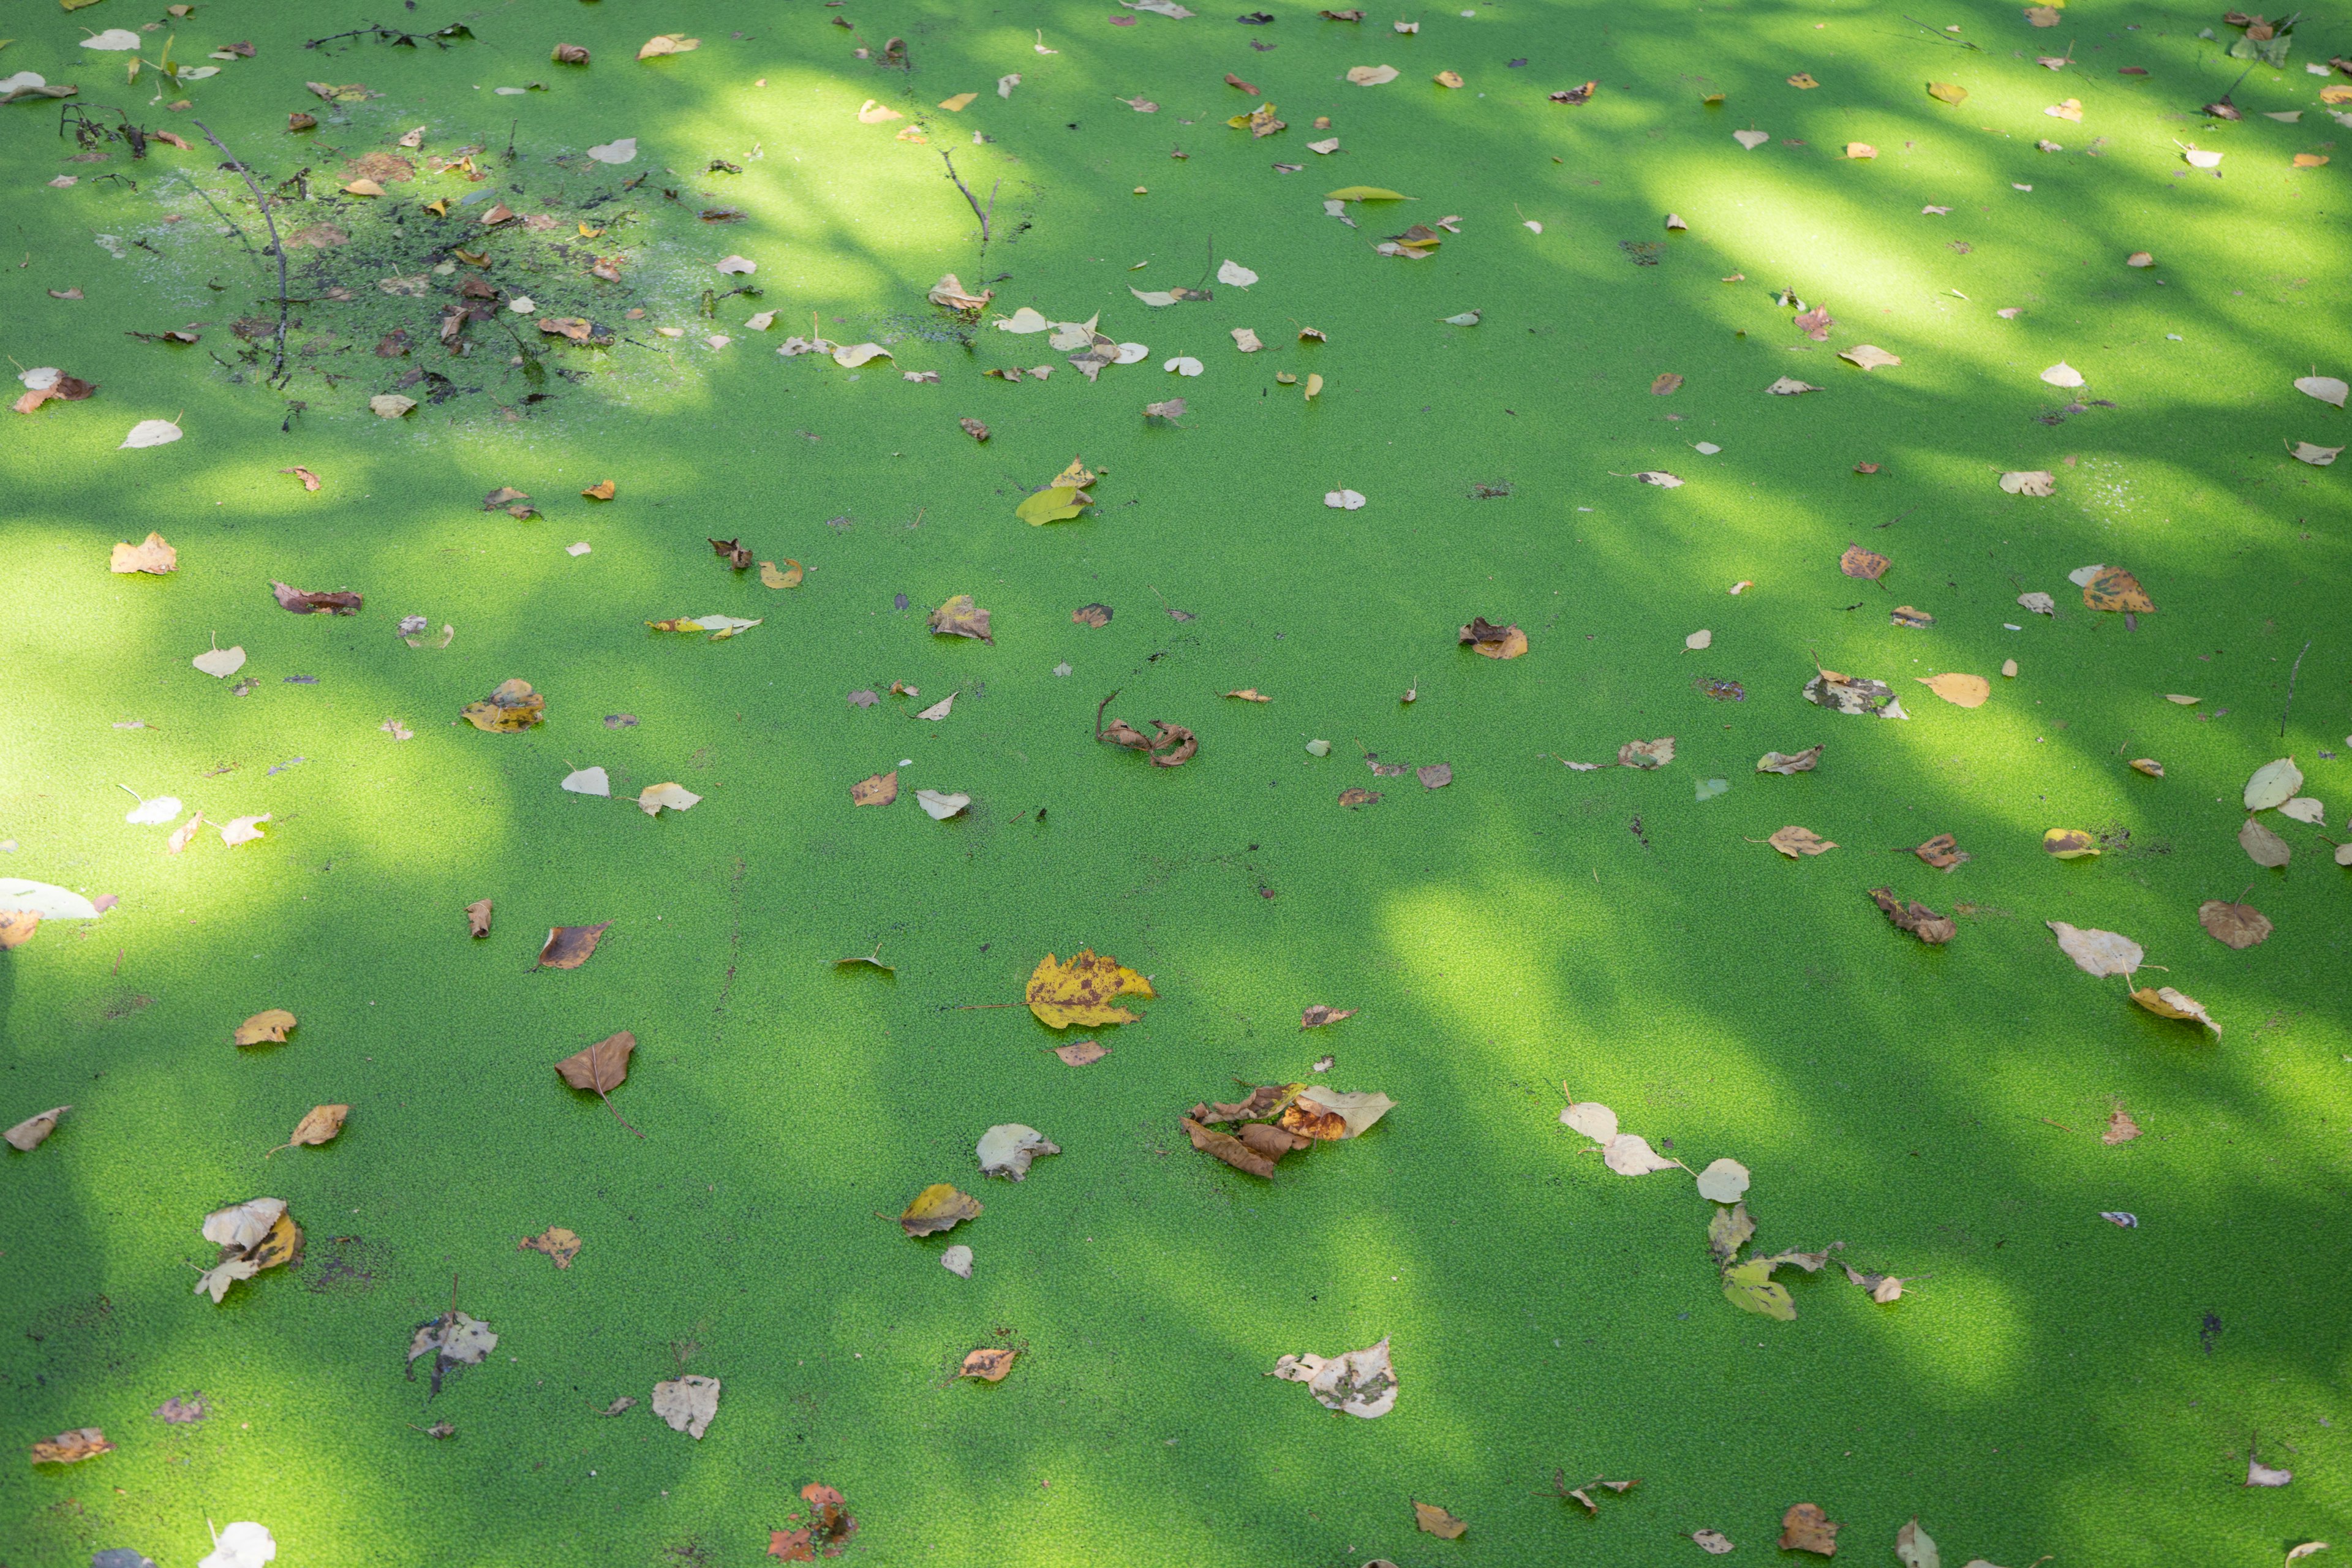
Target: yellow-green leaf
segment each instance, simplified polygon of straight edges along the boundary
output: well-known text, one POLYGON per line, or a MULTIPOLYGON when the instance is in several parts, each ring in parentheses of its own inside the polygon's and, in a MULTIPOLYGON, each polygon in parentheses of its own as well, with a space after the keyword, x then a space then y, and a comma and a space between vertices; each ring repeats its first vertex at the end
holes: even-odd
POLYGON ((1346 202, 1370 201, 1397 201, 1410 199, 1402 194, 1386 188, 1363 185, 1350 185, 1328 192, 1326 198, 1346 202))
POLYGON ((1761 1259, 1742 1263, 1725 1270, 1723 1280, 1724 1294, 1738 1307, 1781 1321, 1793 1321, 1797 1315, 1790 1293, 1770 1278, 1774 1264, 1772 1260, 1761 1259))
POLYGON ((1967 89, 1947 82, 1934 82, 1929 85, 1927 89, 1930 95, 1941 101, 1956 106, 1964 101, 1969 96, 1967 89))
POLYGON ((976 1217, 983 1209, 978 1200, 942 1182, 927 1187, 910 1202, 898 1221, 908 1237, 922 1237, 948 1230, 961 1221, 976 1217))
POLYGON ((1038 491, 1025 499, 1016 509, 1016 516, 1033 526, 1077 518, 1092 500, 1081 490, 1068 486, 1057 486, 1038 491))

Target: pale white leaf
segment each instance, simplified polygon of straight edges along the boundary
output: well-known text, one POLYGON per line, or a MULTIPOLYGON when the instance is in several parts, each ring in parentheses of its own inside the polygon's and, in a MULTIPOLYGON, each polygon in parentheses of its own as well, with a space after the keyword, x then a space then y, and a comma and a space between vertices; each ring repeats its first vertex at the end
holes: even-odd
POLYGON ((1719 1158, 1709 1164, 1696 1177, 1697 1189, 1702 1196, 1717 1203, 1737 1202, 1750 1185, 1750 1173, 1742 1163, 1727 1158, 1719 1158))
POLYGON ((968 794, 941 792, 926 789, 917 791, 916 799, 922 810, 935 820, 946 821, 965 810, 971 804, 971 798, 968 794))
POLYGON ((573 771, 562 779, 560 787, 566 792, 595 796, 609 797, 611 794, 609 777, 604 767, 597 765, 573 771))
POLYGON ((181 427, 175 421, 162 419, 149 419, 137 422, 117 449, 152 447, 178 441, 184 434, 181 427))
POLYGON ((983 1176, 1009 1177, 1016 1182, 1024 1179, 1034 1159, 1041 1155, 1060 1153, 1061 1150, 1035 1129, 1022 1124, 1001 1124, 988 1128, 975 1147, 983 1176))
POLYGON ((1216 275, 1219 281, 1229 286, 1245 289, 1259 280, 1258 273, 1228 258, 1222 263, 1216 275))
POLYGON ((2045 922, 2055 934, 2062 950, 2085 973, 2094 976, 2129 975, 2144 962, 2145 954, 2142 945, 2121 934, 2103 930, 2078 928, 2063 921, 2049 921, 2045 922))
POLYGON ((591 159, 604 163, 615 165, 625 164, 633 161, 637 153, 637 142, 634 137, 627 137, 587 149, 587 154, 591 159))
POLYGON ((1366 498, 1361 494, 1351 489, 1340 489, 1328 492, 1323 500, 1328 508, 1353 510, 1362 508, 1366 503, 1366 498))

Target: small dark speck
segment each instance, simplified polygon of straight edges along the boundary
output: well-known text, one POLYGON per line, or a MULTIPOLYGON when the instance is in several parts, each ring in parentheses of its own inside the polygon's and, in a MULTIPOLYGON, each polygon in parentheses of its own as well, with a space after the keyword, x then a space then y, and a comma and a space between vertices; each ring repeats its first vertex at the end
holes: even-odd
POLYGON ((984 953, 989 951, 993 944, 990 942, 983 942, 980 947, 980 952, 984 953))
POLYGON ((306 675, 299 675, 284 678, 284 683, 292 684, 317 684, 319 677, 306 675))
POLYGON ((1078 122, 1067 122, 1066 128, 1075 131, 1080 129, 1078 122))
POLYGON ((1246 846, 1247 851, 1255 852, 1261 848, 1259 845, 1255 842, 1246 846))
POLYGON ((1512 59, 1507 62, 1507 68, 1517 68, 1526 67, 1528 62, 1527 58, 1522 58, 1512 59))
POLYGON ((908 606, 910 602, 908 595, 902 592, 894 595, 894 611, 905 611, 908 606))
POLYGON ((1661 1138, 1659 1142, 1659 1148, 1665 1150, 1671 1150, 1675 1147, 1674 1141, 1670 1138, 1661 1138))

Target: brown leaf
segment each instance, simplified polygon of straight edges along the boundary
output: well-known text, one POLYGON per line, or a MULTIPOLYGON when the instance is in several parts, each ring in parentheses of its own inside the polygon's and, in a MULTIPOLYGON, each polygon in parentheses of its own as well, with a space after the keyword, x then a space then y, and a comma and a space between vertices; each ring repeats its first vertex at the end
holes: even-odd
POLYGON ((303 591, 295 589, 283 583, 272 581, 271 587, 274 595, 282 607, 293 613, 306 615, 323 611, 344 616, 355 615, 363 605, 363 595, 346 591, 303 591))
POLYGON ((708 542, 716 554, 728 562, 731 568, 738 571, 747 570, 754 564, 754 556, 751 551, 741 546, 739 540, 720 541, 710 538, 708 542))
POLYGON ((1238 89, 1252 96, 1260 96, 1260 89, 1255 86, 1242 79, 1229 71, 1223 79, 1226 85, 1238 89))
POLYGON ((967 594, 954 596, 929 615, 928 623, 930 631, 936 635, 962 637, 993 644, 990 629, 991 612, 977 606, 972 595, 967 594))
POLYGON ((44 1142, 55 1129, 60 1118, 71 1110, 72 1106, 58 1106, 37 1114, 9 1128, 1 1137, 11 1146, 21 1152, 29 1152, 44 1142))
POLYGON ((1782 1550, 1796 1550, 1833 1557, 1836 1548, 1836 1535, 1843 1524, 1830 1520, 1823 1510, 1812 1503, 1800 1503, 1790 1508, 1784 1515, 1783 1529, 1778 1543, 1782 1550))
POLYGON ((978 1200, 943 1182, 928 1186, 908 1204, 898 1221, 908 1237, 921 1237, 942 1232, 965 1220, 976 1217, 984 1208, 978 1200))
POLYGON ((2251 859, 2260 866, 2275 868, 2286 865, 2293 856, 2289 844, 2258 817, 2249 816, 2242 825, 2239 836, 2239 842, 2251 859))
POLYGON ((316 1106, 302 1117, 282 1148, 321 1145, 333 1140, 340 1132, 352 1107, 344 1104, 316 1106))
POLYGON ((68 1464, 80 1462, 113 1450, 115 1446, 106 1439, 101 1428, 89 1427, 61 1433, 53 1438, 37 1441, 30 1447, 33 1464, 68 1464))
POLYGON ((1254 688, 1229 690, 1223 694, 1226 698, 1234 699, 1261 703, 1266 703, 1272 700, 1270 697, 1258 691, 1254 688))
POLYGON ((493 902, 486 899, 467 905, 465 910, 471 936, 478 939, 488 936, 491 930, 493 902))
POLYGON ((2142 1130, 2118 1103, 2114 1107, 2102 1135, 2102 1142, 2110 1146, 2130 1141, 2142 1135, 2142 1130))
POLYGON ((298 478, 306 491, 315 493, 321 489, 321 481, 316 474, 305 467, 297 466, 281 469, 277 472, 298 478))
POLYGON ((1083 1067, 1099 1060, 1110 1053, 1110 1048, 1092 1040, 1075 1042, 1053 1048, 1053 1053, 1067 1066, 1083 1067))
POLYGON ((591 62, 591 51, 583 47, 560 42, 552 51, 551 58, 554 63, 586 65, 591 62))
POLYGON ((1817 744, 1802 752, 1791 754, 1775 751, 1768 752, 1757 764, 1756 772, 1789 775, 1815 769, 1825 747, 1817 744))
POLYGON ((1450 764, 1442 763, 1420 766, 1415 771, 1415 775, 1426 789, 1432 790, 1446 786, 1453 780, 1453 771, 1450 764))
POLYGON ((289 1030, 298 1026, 298 1021, 294 1015, 283 1009, 273 1008, 254 1015, 238 1026, 233 1035, 233 1043, 241 1047, 268 1043, 285 1043, 289 1030))
POLYGON ((2084 605, 2094 610, 2152 613, 2155 607, 2133 574, 2121 567, 2106 567, 2083 585, 2084 605))
POLYGON ((1908 605, 1900 605, 1890 612, 1891 624, 1896 626, 1911 629, 1925 629, 1935 625, 1935 617, 1930 614, 1908 605))
POLYGON ((545 698, 533 690, 529 682, 517 678, 503 681, 487 699, 465 706, 460 715, 479 731, 487 732, 517 732, 544 721, 545 698))
POLYGON ((551 928, 538 958, 538 966, 562 970, 578 969, 593 953, 611 921, 595 925, 551 928))
POLYGON ((976 442, 985 444, 990 438, 991 432, 988 426, 975 418, 966 416, 959 418, 959 424, 965 433, 976 442))
POLYGON ((1823 840, 1809 829, 1790 824, 1775 832, 1766 842, 1790 859, 1819 855, 1838 847, 1834 841, 1823 840))
POLYGON ((550 1226, 541 1236, 518 1239, 518 1249, 540 1250, 551 1259, 559 1269, 567 1269, 581 1249, 583 1242, 578 1235, 563 1227, 550 1226))
POLYGON ((1114 612, 1109 606, 1099 604, 1087 604, 1072 612, 1071 618, 1073 623, 1097 628, 1107 626, 1113 619, 1114 612))
POLYGON ((2199 906, 2199 921, 2210 936, 2233 949, 2242 950, 2263 942, 2273 931, 2273 923, 2251 905, 2208 900, 2199 906))
POLYGON ((1823 307, 1817 307, 1792 318, 1792 325, 1815 342, 1826 342, 1836 321, 1823 307))
POLYGON ((1916 902, 1906 903, 1893 896, 1890 889, 1870 889, 1870 895, 1893 924, 1915 936, 1925 944, 1937 945, 1949 942, 1957 933, 1956 923, 1949 918, 1939 914, 1916 902))
POLYGON ((151 574, 167 574, 176 571, 176 550, 166 542, 159 532, 151 531, 141 544, 119 542, 113 547, 110 561, 110 572, 120 574, 143 573, 151 574))
POLYGON ((957 1376, 994 1383, 1001 1382, 1007 1375, 1019 1353, 1018 1350, 998 1347, 982 1347, 970 1352, 961 1362, 957 1376))
POLYGON ((1412 1504, 1418 1528, 1423 1531, 1446 1540, 1459 1539, 1466 1530, 1466 1522, 1450 1514, 1444 1508, 1415 1500, 1412 1504))
POLYGON ((316 117, 306 112, 293 111, 289 114, 287 130, 289 133, 315 129, 318 123, 316 117))
POLYGON ((1971 858, 1968 854, 1958 849, 1955 835, 1945 833, 1934 837, 1916 847, 1914 853, 1929 866, 1941 869, 1948 869, 1971 858))
POLYGON ((1355 1009, 1337 1009, 1322 1004, 1306 1007, 1301 1016, 1301 1029, 1318 1027, 1354 1016, 1355 1009))
MULTIPOLYGON (((39 926, 41 918, 38 913, 29 910, 0 910, 0 951, 7 951, 21 945, 31 938, 39 926)), ((179 835, 176 830, 173 837, 177 838, 179 835)))
POLYGON ((1380 793, 1357 787, 1352 787, 1342 791, 1338 798, 1340 805, 1352 809, 1376 802, 1381 797, 1380 793))
POLYGON ((1479 616, 1459 630, 1458 642, 1472 645, 1475 651, 1485 657, 1499 659, 1516 658, 1528 650, 1528 640, 1517 626, 1498 626, 1479 616))
POLYGON ((1265 1085, 1255 1088, 1250 1095, 1240 1102, 1195 1104, 1191 1113, 1193 1119, 1206 1122, 1213 1122, 1261 1119, 1271 1116, 1290 1100, 1296 1086, 1265 1085))
POLYGON ((898 773, 894 770, 887 773, 877 774, 852 785, 851 794, 853 805, 885 805, 894 803, 898 795, 898 773))
POLYGON ((1684 384, 1685 378, 1679 374, 1668 372, 1660 374, 1654 381, 1649 391, 1654 395, 1668 395, 1678 390, 1684 384))
POLYGON ((1274 1159, 1259 1153, 1233 1135, 1208 1127, 1190 1117, 1182 1118, 1182 1125, 1194 1148, 1247 1173, 1269 1180, 1274 1176, 1274 1159))
POLYGON ((555 1070, 573 1088, 605 1095, 626 1080, 631 1057, 638 1043, 633 1032, 623 1030, 594 1044, 555 1064, 555 1070))
POLYGON ((1840 569, 1844 574, 1853 578, 1874 581, 1882 578, 1891 564, 1887 557, 1851 543, 1840 558, 1840 569))
POLYGON ((1621 746, 1618 754, 1618 765, 1646 770, 1654 769, 1670 763, 1675 756, 1675 742, 1674 737, 1662 737, 1654 740, 1630 742, 1621 746))
POLYGON ((152 1412, 153 1415, 167 1424, 179 1425, 193 1425, 200 1423, 211 1414, 199 1391, 184 1397, 179 1395, 170 1396, 152 1412))
POLYGON ((580 491, 583 498, 602 500, 609 500, 614 498, 616 491, 615 481, 606 479, 580 491))

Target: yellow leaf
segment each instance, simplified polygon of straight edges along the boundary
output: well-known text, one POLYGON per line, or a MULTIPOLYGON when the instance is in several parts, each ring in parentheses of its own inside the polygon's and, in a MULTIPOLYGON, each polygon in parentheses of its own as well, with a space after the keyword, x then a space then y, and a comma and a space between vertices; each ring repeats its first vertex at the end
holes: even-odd
POLYGON ((1969 96, 1968 89, 1952 83, 1943 82, 1930 83, 1927 89, 1930 95, 1941 101, 1956 106, 1964 101, 1969 96))
POLYGON ((142 543, 134 545, 125 542, 117 543, 112 549, 109 570, 115 574, 165 574, 176 571, 176 550, 166 542, 159 532, 151 531, 142 543))
POLYGON ((797 588, 803 582, 804 568, 797 561, 787 558, 782 571, 772 562, 761 563, 761 578, 764 585, 773 589, 797 588))
POLYGON ((2056 858, 2068 859, 2099 855, 2100 849, 2090 835, 2080 830, 2053 828, 2045 832, 2042 842, 2045 850, 2056 858))
POLYGON ((942 1183, 927 1186, 907 1206, 898 1220, 908 1237, 922 1237, 948 1230, 961 1221, 976 1217, 984 1206, 950 1184, 942 1183))
POLYGON ((2198 1022, 2210 1028, 2218 1038, 2222 1033, 2221 1026, 2211 1018, 2201 1004, 2169 986, 2132 991, 2132 999, 2144 1008, 2163 1017, 2198 1022))
POLYGON ((1770 1278, 1774 1265, 1771 1259, 1759 1259, 1741 1263, 1725 1270, 1723 1277, 1723 1293, 1738 1307, 1784 1321, 1792 1321, 1798 1316, 1790 1291, 1770 1278))
POLYGON ((1354 184, 1326 193, 1326 199, 1348 202, 1374 201, 1399 201, 1409 199, 1402 194, 1386 188, 1354 184))
POLYGON ((1053 481, 1054 486, 1083 489, 1097 482, 1098 476, 1086 468, 1081 458, 1074 457, 1072 461, 1053 481))
POLYGON ((1138 1016, 1112 1003, 1123 994, 1152 999, 1156 995, 1148 979, 1110 957, 1083 950, 1064 965, 1051 952, 1038 963, 1028 983, 1024 999, 1034 1016, 1050 1028, 1062 1029, 1075 1024, 1099 1026, 1136 1021, 1138 1016))
POLYGON ((605 231, 601 227, 592 228, 584 223, 578 223, 576 226, 579 236, 584 238, 601 237, 605 231))
POLYGON ((432 213, 436 216, 446 216, 450 205, 448 198, 443 197, 430 203, 422 204, 424 210, 432 213))
POLYGON ((296 1016, 287 1010, 272 1008, 253 1016, 237 1027, 233 1036, 234 1043, 241 1047, 267 1043, 284 1043, 287 1038, 287 1032, 299 1025, 296 1016))
POLYGON ((960 112, 977 98, 978 94, 974 92, 964 92, 954 95, 940 103, 939 108, 952 112, 960 112))
POLYGON ((1016 509, 1016 516, 1033 526, 1076 518, 1092 500, 1083 490, 1068 485, 1056 485, 1030 495, 1016 509))
POLYGON ((317 1105, 301 1119, 282 1148, 324 1144, 338 1135, 352 1108, 348 1105, 317 1105))
POLYGON ((1948 672, 1928 678, 1914 678, 1948 702, 1968 710, 1979 707, 1989 699, 1990 684, 1984 677, 1957 672, 1948 672))

